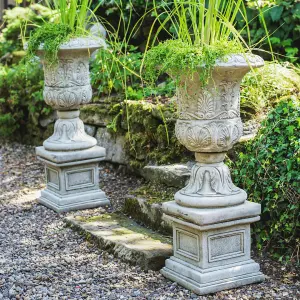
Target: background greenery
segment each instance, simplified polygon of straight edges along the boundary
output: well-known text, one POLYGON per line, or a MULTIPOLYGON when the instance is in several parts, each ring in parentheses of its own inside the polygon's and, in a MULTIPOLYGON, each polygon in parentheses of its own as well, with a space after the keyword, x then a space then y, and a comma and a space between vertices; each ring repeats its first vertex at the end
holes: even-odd
POLYGON ((254 228, 256 244, 260 250, 266 248, 277 258, 281 260, 287 260, 299 256, 300 246, 300 162, 300 110, 299 99, 292 97, 289 99, 283 100, 278 103, 274 109, 270 111, 266 119, 262 122, 262 126, 256 138, 243 145, 237 152, 238 158, 232 163, 233 175, 236 184, 244 189, 248 192, 248 199, 262 204, 262 209, 261 222, 255 223, 254 228))

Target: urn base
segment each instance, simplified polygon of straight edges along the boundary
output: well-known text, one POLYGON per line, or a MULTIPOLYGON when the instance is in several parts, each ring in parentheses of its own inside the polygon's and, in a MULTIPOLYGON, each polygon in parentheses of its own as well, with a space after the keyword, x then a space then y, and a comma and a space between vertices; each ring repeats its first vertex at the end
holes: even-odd
POLYGON ((97 143, 96 139, 86 134, 83 121, 79 117, 80 113, 79 110, 73 110, 69 111, 58 111, 58 115, 59 119, 56 121, 53 135, 48 138, 43 144, 44 148, 49 151, 74 151, 85 150, 94 147, 97 143))
POLYGON ((74 210, 87 209, 94 208, 102 206, 110 205, 110 201, 107 198, 104 192, 100 190, 95 192, 95 191, 79 193, 75 195, 67 195, 63 196, 53 193, 47 189, 42 191, 41 190, 41 195, 38 200, 39 203, 53 210, 58 213, 66 212, 74 210))
POLYGON ((245 202, 247 198, 247 194, 244 190, 240 189, 234 194, 228 195, 218 195, 214 194, 210 195, 193 194, 189 195, 183 192, 179 191, 175 194, 175 202, 182 206, 199 208, 220 207, 233 206, 241 204, 245 202))
MULTIPOLYGON (((203 208, 212 207, 221 207, 232 206, 242 204, 247 200, 247 193, 233 184, 231 177, 229 167, 221 161, 217 161, 223 159, 224 153, 211 153, 205 156, 205 162, 198 162, 193 166, 190 179, 188 185, 175 194, 175 200, 179 205, 187 207, 203 208), (208 158, 210 161, 214 159, 218 162, 207 163, 208 158)), ((204 160, 204 153, 196 153, 196 159, 200 157, 204 160)))
POLYGON ((45 168, 47 186, 45 190, 41 191, 39 202, 59 213, 72 210, 93 208, 100 206, 109 205, 110 203, 105 194, 99 187, 99 176, 98 163, 104 159, 105 155, 105 149, 97 146, 87 150, 68 152, 53 152, 45 150, 44 147, 37 147, 36 152, 38 159, 45 163, 45 168))

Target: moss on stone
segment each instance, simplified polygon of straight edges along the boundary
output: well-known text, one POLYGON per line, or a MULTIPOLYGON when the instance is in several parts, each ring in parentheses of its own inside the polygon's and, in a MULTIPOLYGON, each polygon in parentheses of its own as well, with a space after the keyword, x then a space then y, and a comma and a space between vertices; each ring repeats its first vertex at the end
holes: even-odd
POLYGON ((143 185, 136 189, 131 192, 133 195, 140 196, 146 199, 148 204, 161 203, 174 200, 174 194, 177 192, 178 188, 170 187, 164 186, 166 185, 157 184, 153 185, 153 183, 149 183, 143 185))
MULTIPOLYGON (((146 238, 148 237, 163 243, 171 243, 170 238, 167 237, 146 228, 141 227, 137 223, 120 213, 114 213, 110 214, 100 214, 92 217, 76 216, 75 220, 82 223, 99 222, 107 222, 111 223, 116 222, 118 225, 118 227, 110 229, 114 232, 114 235, 137 234, 135 233, 143 234, 146 238)), ((92 240, 92 236, 88 233, 82 232, 88 240, 92 240)))
POLYGON ((122 105, 123 107, 122 121, 120 123, 123 130, 127 130, 126 137, 126 151, 130 158, 130 166, 135 169, 139 169, 148 164, 163 164, 182 161, 183 162, 187 161, 193 157, 193 156, 184 146, 180 145, 175 136, 175 120, 174 103, 169 103, 163 104, 161 103, 155 104, 144 101, 125 101, 122 105))

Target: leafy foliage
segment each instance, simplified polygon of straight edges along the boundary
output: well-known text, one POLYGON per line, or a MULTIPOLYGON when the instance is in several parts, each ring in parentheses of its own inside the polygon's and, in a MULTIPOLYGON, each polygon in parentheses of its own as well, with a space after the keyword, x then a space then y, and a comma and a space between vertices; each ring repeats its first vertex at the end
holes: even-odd
POLYGON ((53 14, 52 10, 42 5, 38 4, 32 4, 27 7, 16 7, 10 10, 6 10, 3 18, 6 24, 6 27, 2 31, 3 38, 6 40, 12 40, 16 42, 21 47, 21 34, 28 34, 31 30, 37 26, 41 26, 45 22, 49 22, 53 14), (27 32, 21 32, 21 30, 26 28, 27 32), (25 27, 26 23, 29 26, 25 27))
MULTIPOLYGON (((288 59, 292 62, 299 62, 299 51, 300 29, 300 2, 296 0, 272 0, 264 1, 250 0, 246 2, 248 19, 252 20, 249 24, 252 43, 258 43, 257 47, 261 48, 268 51, 270 50, 267 42, 264 38, 266 34, 264 29, 264 22, 268 29, 270 36, 270 40, 274 53, 279 53, 278 59, 284 60, 288 59), (260 16, 260 12, 264 16, 264 21, 260 16)), ((243 22, 241 22, 239 26, 243 27, 243 22)), ((264 54, 261 51, 260 54, 264 54)))
POLYGON ((33 124, 40 130, 38 127, 39 118, 47 116, 51 111, 51 109, 45 105, 42 94, 43 84, 43 72, 40 64, 36 62, 27 67, 23 64, 17 65, 10 67, 4 66, 0 67, 0 136, 17 138, 24 134, 28 125, 33 124))
POLYGON ((10 10, 6 10, 4 15, 5 27, 0 34, 0 58, 6 54, 23 48, 21 41, 21 35, 24 34, 28 35, 36 26, 29 25, 25 28, 25 24, 32 24, 41 25, 45 22, 49 22, 51 20, 52 10, 49 9, 39 4, 33 4, 25 8, 23 7, 16 7, 10 10), (26 33, 21 31, 26 28, 26 33))
POLYGON ((98 93, 99 95, 124 92, 124 86, 130 87, 134 89, 138 88, 141 84, 141 80, 139 76, 139 72, 142 61, 142 53, 138 52, 136 47, 132 46, 128 46, 125 53, 120 45, 116 45, 109 49, 100 49, 97 54, 91 65, 91 79, 92 85, 98 89, 98 93))
POLYGON ((65 42, 69 39, 72 32, 70 27, 68 25, 60 24, 54 24, 50 23, 42 26, 36 29, 31 36, 28 42, 27 56, 28 60, 33 59, 42 44, 43 49, 45 52, 45 59, 49 65, 57 62, 58 58, 57 56, 60 45, 65 42))
POLYGON ((167 73, 176 79, 176 81, 180 80, 181 75, 183 70, 187 70, 192 77, 199 67, 200 66, 204 66, 198 74, 201 82, 204 86, 209 78, 212 69, 218 59, 223 59, 226 55, 240 52, 240 47, 235 42, 225 41, 215 42, 215 45, 205 45, 202 47, 187 44, 187 43, 180 40, 167 40, 151 49, 146 53, 145 60, 145 78, 154 83, 162 74, 167 73))
POLYGON ((285 66, 275 62, 266 62, 266 64, 263 68, 255 69, 248 73, 243 79, 241 86, 241 113, 244 120, 252 117, 259 113, 261 113, 268 107, 273 106, 275 102, 278 102, 283 99, 288 98, 292 95, 296 96, 296 97, 300 95, 300 75, 297 73, 297 69, 290 64, 285 66))
POLYGON ((300 123, 299 112, 300 110, 299 99, 294 98, 286 101, 282 101, 269 113, 254 141, 247 142, 237 161, 233 164, 234 168, 233 172, 235 183, 247 191, 249 200, 262 204, 262 220, 255 225, 254 229, 256 242, 259 249, 266 247, 273 255, 281 260, 288 260, 294 258, 300 260, 299 254, 300 246, 300 175, 299 171, 300 165, 300 123))

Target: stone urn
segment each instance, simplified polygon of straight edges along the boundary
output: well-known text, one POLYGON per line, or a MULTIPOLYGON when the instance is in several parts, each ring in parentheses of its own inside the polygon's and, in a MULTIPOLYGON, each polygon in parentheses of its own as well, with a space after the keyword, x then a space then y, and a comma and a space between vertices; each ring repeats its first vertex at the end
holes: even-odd
POLYGON ((264 276, 259 270, 259 265, 250 259, 250 223, 258 221, 261 210, 260 204, 248 202, 246 192, 233 184, 229 169, 223 162, 227 151, 240 139, 243 133, 243 128, 240 116, 240 83, 245 74, 252 69, 262 67, 265 63, 259 56, 238 54, 229 56, 225 61, 218 61, 213 68, 208 84, 203 87, 199 82, 199 75, 201 68, 194 74, 182 74, 177 90, 179 115, 176 125, 176 135, 180 143, 191 151, 195 152, 196 163, 193 167, 188 185, 175 194, 175 201, 163 203, 164 218, 173 224, 173 243, 174 255, 166 261, 166 267, 162 269, 162 274, 199 294, 204 294, 255 282, 263 281, 264 276))
POLYGON ((37 147, 36 151, 38 158, 46 163, 46 172, 47 188, 41 192, 40 202, 59 212, 82 208, 86 208, 109 204, 104 192, 99 189, 98 180, 98 162, 105 158, 105 149, 97 146, 96 139, 86 134, 82 120, 79 117, 80 113, 79 109, 80 105, 90 103, 92 96, 92 90, 90 82, 89 69, 89 57, 96 50, 105 46, 105 42, 103 39, 94 37, 72 39, 68 42, 61 45, 58 54, 58 63, 50 65, 44 58, 44 52, 42 49, 37 52, 42 61, 44 69, 45 82, 43 94, 45 102, 54 109, 57 110, 58 118, 55 124, 54 133, 43 143, 43 147, 37 147))
POLYGON ((199 78, 197 73, 193 75, 193 79, 189 80, 183 76, 181 83, 178 88, 178 100, 179 118, 176 124, 176 135, 180 143, 184 145, 186 148, 195 153, 196 163, 193 168, 189 184, 175 195, 175 199, 177 203, 183 206, 194 207, 222 207, 230 205, 237 205, 245 202, 247 198, 246 192, 234 185, 231 179, 230 171, 223 161, 228 150, 232 148, 234 144, 238 142, 243 133, 243 127, 240 115, 240 83, 245 74, 252 68, 263 67, 264 61, 258 56, 251 55, 246 56, 240 55, 231 55, 226 62, 218 62, 213 69, 212 74, 207 86, 203 88, 199 83, 199 78))

